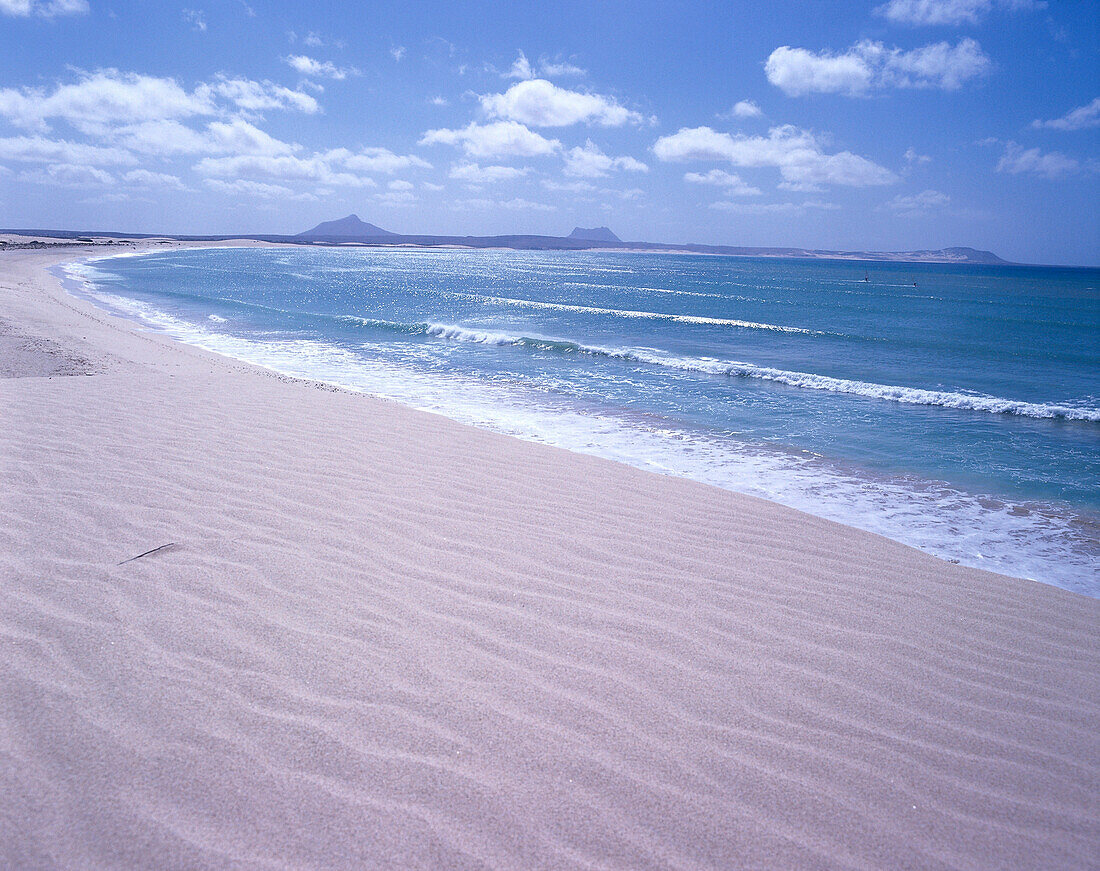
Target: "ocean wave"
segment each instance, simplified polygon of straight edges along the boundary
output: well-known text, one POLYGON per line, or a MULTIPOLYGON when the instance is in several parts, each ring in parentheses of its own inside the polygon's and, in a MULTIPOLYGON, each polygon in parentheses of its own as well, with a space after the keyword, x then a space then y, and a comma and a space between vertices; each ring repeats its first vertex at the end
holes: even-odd
POLYGON ((1058 419, 1100 423, 1100 408, 1077 407, 1051 403, 1035 403, 985 395, 883 384, 760 366, 746 362, 700 357, 684 357, 641 349, 608 348, 548 337, 516 335, 497 331, 473 329, 456 325, 432 323, 403 324, 347 316, 341 319, 378 329, 395 330, 406 334, 431 336, 443 339, 487 345, 524 347, 561 353, 600 357, 719 376, 763 380, 791 387, 858 396, 901 403, 997 414, 1008 414, 1039 419, 1058 419))
POLYGON ((812 329, 733 319, 655 312, 615 309, 573 304, 559 303, 464 293, 453 293, 454 296, 476 300, 480 300, 519 307, 570 312, 586 314, 600 314, 633 319, 659 320, 687 324, 728 326, 740 328, 810 335, 828 335, 824 332, 812 329))

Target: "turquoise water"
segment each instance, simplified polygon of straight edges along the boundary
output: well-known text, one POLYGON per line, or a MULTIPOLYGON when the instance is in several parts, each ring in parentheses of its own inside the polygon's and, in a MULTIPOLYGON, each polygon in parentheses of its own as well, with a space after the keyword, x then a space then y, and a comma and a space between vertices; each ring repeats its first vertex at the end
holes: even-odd
POLYGON ((96 301, 183 339, 292 374, 343 384, 478 425, 762 496, 879 533, 965 563, 1100 595, 1100 270, 867 263, 625 253, 346 249, 207 249, 105 259, 70 268, 96 301))

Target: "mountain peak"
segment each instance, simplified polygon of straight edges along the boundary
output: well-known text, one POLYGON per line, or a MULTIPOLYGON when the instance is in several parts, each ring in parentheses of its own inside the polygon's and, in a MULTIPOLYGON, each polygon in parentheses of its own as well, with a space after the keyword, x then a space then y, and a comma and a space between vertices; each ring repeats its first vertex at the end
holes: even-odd
POLYGON ((568 238, 588 241, 593 241, 615 243, 621 243, 621 240, 606 226, 590 228, 575 227, 568 238))
POLYGON ((391 232, 361 220, 356 214, 351 214, 341 219, 323 222, 312 229, 299 234, 296 238, 327 238, 356 239, 371 238, 396 235, 391 232))

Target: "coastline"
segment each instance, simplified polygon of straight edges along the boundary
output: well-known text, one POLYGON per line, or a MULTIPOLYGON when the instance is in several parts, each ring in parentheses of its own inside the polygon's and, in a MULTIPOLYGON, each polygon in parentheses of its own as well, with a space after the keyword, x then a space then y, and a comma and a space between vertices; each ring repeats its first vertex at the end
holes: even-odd
POLYGON ((1100 845, 1095 809, 1100 747, 1091 725, 1100 713, 1100 602, 1040 584, 953 565, 901 544, 751 497, 483 431, 377 399, 284 377, 140 330, 68 295, 45 267, 72 257, 74 249, 0 252, 0 327, 23 343, 3 390, 1 570, 14 581, 0 616, 0 639, 13 654, 0 673, 11 707, 0 719, 0 784, 12 809, 0 819, 0 858, 11 864, 303 865, 337 863, 527 867, 614 865, 842 867, 1087 867, 1100 845))

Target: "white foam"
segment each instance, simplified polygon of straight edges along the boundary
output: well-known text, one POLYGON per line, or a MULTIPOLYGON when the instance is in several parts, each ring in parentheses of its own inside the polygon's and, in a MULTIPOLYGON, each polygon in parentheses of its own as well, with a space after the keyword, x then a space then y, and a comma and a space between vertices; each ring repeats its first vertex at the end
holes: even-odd
MULTIPOLYGON (((501 346, 537 343, 550 343, 568 347, 577 352, 707 374, 759 379, 798 388, 861 396, 888 401, 998 414, 1010 414, 1042 419, 1060 419, 1100 423, 1100 408, 1081 407, 1050 403, 1036 403, 979 394, 934 390, 837 378, 823 375, 758 366, 752 363, 697 357, 682 357, 650 350, 612 348, 582 345, 562 339, 537 336, 523 336, 493 331, 476 330, 454 325, 428 323, 422 326, 423 333, 446 339, 501 346)), ((355 318, 359 322, 369 325, 388 323, 355 318)))
POLYGON ((740 328, 812 335, 826 335, 823 332, 804 328, 732 319, 665 313, 614 309, 580 305, 539 301, 454 292, 450 295, 464 298, 494 302, 499 304, 538 309, 565 311, 589 314, 600 314, 635 319, 660 320, 687 324, 727 326, 740 328))

